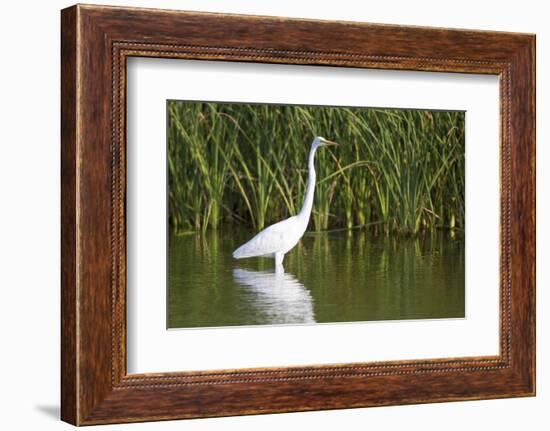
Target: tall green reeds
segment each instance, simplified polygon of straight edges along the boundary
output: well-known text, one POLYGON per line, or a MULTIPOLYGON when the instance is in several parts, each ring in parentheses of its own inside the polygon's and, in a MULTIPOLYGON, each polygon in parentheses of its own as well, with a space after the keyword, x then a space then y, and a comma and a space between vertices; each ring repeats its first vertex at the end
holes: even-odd
POLYGON ((214 229, 239 225, 257 230, 299 211, 307 183, 307 156, 312 138, 319 135, 338 142, 340 146, 321 149, 316 156, 317 184, 310 230, 349 229, 364 225, 375 232, 411 234, 434 228, 464 229, 464 113, 438 111, 233 104, 168 101, 168 119, 169 221, 172 228, 177 231, 214 229))

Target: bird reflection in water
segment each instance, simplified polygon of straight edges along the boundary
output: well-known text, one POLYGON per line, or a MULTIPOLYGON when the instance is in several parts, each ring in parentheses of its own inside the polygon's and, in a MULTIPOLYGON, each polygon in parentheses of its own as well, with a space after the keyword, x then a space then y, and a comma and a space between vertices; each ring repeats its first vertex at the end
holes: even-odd
POLYGON ((235 281, 249 292, 255 306, 265 317, 267 321, 274 324, 316 323, 313 309, 313 299, 308 289, 290 274, 280 271, 272 272, 247 270, 238 268, 233 270, 233 277, 235 281))

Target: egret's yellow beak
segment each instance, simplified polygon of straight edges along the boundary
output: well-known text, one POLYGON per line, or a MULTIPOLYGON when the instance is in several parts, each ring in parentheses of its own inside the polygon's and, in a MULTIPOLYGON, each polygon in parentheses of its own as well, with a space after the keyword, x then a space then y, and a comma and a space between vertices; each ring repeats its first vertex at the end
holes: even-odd
POLYGON ((336 146, 339 144, 335 142, 329 140, 323 139, 322 141, 324 145, 329 146, 336 146))

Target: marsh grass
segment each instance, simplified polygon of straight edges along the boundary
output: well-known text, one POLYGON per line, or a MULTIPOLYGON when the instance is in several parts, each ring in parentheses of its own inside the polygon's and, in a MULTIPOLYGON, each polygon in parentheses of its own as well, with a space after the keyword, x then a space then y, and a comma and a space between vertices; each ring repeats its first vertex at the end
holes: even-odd
POLYGON ((308 150, 313 137, 319 135, 338 142, 340 146, 321 149, 316 156, 317 185, 313 212, 309 229, 319 231, 365 227, 377 233, 413 235, 419 232, 436 228, 464 229, 464 112, 262 105, 168 101, 168 117, 169 224, 176 231, 204 231, 237 224, 257 230, 298 212, 306 189, 308 150))

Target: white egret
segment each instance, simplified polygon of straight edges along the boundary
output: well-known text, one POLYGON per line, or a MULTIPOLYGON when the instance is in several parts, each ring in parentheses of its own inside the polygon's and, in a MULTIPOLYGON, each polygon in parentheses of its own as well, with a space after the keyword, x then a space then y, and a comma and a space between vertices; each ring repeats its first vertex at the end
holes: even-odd
POLYGON ((308 225, 312 209, 313 203, 316 180, 316 174, 314 166, 314 159, 317 148, 322 146, 337 145, 336 143, 325 139, 322 137, 316 137, 311 144, 308 160, 308 181, 307 188, 302 208, 298 214, 276 223, 262 230, 250 240, 236 249, 233 253, 233 257, 238 259, 261 256, 274 258, 277 272, 283 270, 283 264, 284 255, 296 245, 303 235, 308 225))

